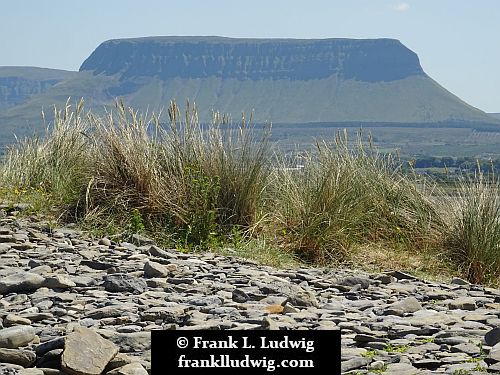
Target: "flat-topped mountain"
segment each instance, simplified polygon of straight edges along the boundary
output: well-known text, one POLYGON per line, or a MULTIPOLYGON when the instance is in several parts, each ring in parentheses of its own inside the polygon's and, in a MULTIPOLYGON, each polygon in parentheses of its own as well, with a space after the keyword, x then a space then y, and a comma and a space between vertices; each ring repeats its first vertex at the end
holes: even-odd
POLYGON ((424 75, 416 54, 405 47, 399 41, 388 39, 366 40, 338 39, 305 40, 291 39, 237 39, 217 37, 155 37, 150 38, 113 40, 102 43, 81 66, 80 71, 92 71, 97 74, 113 75, 118 74, 124 79, 135 77, 155 77, 165 80, 177 78, 190 79, 197 79, 214 77, 226 79, 251 80, 292 80, 305 81, 317 79, 325 79, 333 75, 345 80, 351 79, 366 82, 393 81, 416 75, 424 75))
MULTIPOLYGON (((484 124, 496 126, 500 121, 467 104, 439 85, 424 72, 415 53, 395 39, 238 39, 218 37, 149 37, 145 38, 112 40, 102 43, 83 63, 79 72, 69 72, 61 79, 47 80, 0 108, 1 136, 32 124, 39 124, 40 109, 63 104, 70 95, 74 102, 83 96, 89 106, 99 110, 119 97, 127 104, 139 109, 161 110, 174 98, 181 103, 188 99, 197 103, 201 121, 209 121, 212 109, 231 114, 235 120, 243 113, 254 112, 254 121, 280 123, 359 123, 366 126, 371 123, 456 125, 474 127, 484 124)), ((5 91, 1 84, 2 75, 0 70, 0 93, 5 91)), ((24 73, 19 72, 19 79, 27 77, 24 73)))

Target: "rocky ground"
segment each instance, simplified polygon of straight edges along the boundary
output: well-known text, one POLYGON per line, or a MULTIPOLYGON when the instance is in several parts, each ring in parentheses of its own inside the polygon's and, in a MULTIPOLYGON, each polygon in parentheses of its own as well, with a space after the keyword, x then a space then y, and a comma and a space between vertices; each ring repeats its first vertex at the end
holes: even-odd
POLYGON ((482 374, 500 372, 500 291, 469 284, 458 278, 447 284, 419 280, 400 272, 369 274, 358 271, 308 268, 281 270, 255 264, 245 260, 211 254, 193 255, 156 247, 147 239, 137 235, 136 243, 115 243, 105 238, 93 240, 73 229, 50 229, 48 225, 34 218, 19 218, 4 213, 0 221, 0 374, 46 375, 67 374, 110 374, 141 375, 150 372, 151 350, 150 331, 161 329, 342 329, 342 372, 348 374, 482 374))

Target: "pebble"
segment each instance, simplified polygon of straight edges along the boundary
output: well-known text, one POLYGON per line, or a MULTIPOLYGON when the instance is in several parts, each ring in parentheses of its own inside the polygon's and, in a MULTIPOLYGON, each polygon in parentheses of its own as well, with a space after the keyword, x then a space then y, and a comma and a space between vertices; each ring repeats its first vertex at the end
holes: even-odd
POLYGON ((500 342, 500 326, 496 327, 487 332, 485 336, 485 341, 487 345, 492 346, 493 346, 500 342))
POLYGON ((8 328, 0 329, 0 348, 17 349, 17 348, 25 346, 32 341, 35 337, 35 328, 30 326, 23 326, 14 326, 8 328))
POLYGON ((7 327, 19 325, 29 325, 32 323, 29 319, 13 314, 6 314, 8 315, 4 318, 3 323, 4 327, 7 327))
POLYGON ((30 367, 36 360, 36 354, 33 352, 28 350, 12 349, 8 349, 0 348, 0 362, 6 363, 15 364, 25 367, 30 367))
POLYGON ((151 370, 151 329, 254 329, 289 330, 340 329, 342 334, 342 373, 347 374, 425 374, 482 373, 500 371, 500 290, 470 284, 458 277, 447 283, 430 282, 399 271, 371 274, 358 270, 319 268, 277 269, 234 257, 225 257, 209 253, 187 254, 153 245, 150 239, 135 236, 133 243, 116 243, 106 238, 91 240, 76 230, 59 228, 53 233, 41 230, 45 226, 37 219, 0 218, 0 374, 51 375, 76 374, 147 375, 151 370), (91 354, 93 361, 81 360, 91 354))
POLYGON ((471 311, 476 309, 476 298, 470 297, 460 297, 451 301, 450 302, 448 306, 450 310, 451 309, 467 310, 471 311))
POLYGON ((112 274, 104 277, 104 282, 103 286, 106 291, 115 293, 118 292, 127 292, 139 294, 144 292, 147 288, 147 284, 144 279, 139 279, 129 275, 125 274, 112 274))
POLYGON ((44 286, 50 289, 63 289, 75 287, 76 285, 70 278, 64 275, 63 275, 57 274, 59 275, 55 275, 48 277, 46 277, 44 282, 43 285, 44 286))
POLYGON ((131 363, 113 370, 107 373, 109 375, 148 375, 148 373, 140 363, 131 363))
POLYGON ((413 313, 422 309, 422 306, 418 300, 414 297, 409 297, 396 302, 395 302, 387 307, 384 312, 385 315, 394 315, 403 316, 406 314, 413 313))
POLYGON ((167 277, 169 273, 169 270, 161 264, 153 261, 149 261, 145 263, 144 268, 144 277, 148 278, 163 277, 167 277))
POLYGON ((35 273, 28 272, 22 271, 18 271, 10 276, 0 277, 0 294, 5 295, 12 293, 20 293, 31 292, 41 287, 45 280, 45 278, 35 273))

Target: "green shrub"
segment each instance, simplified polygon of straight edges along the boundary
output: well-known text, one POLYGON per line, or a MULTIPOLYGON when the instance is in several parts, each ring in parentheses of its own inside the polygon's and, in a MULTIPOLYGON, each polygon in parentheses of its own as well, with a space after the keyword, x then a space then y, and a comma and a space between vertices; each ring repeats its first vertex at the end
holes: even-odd
POLYGON ((146 229, 145 228, 142 217, 138 209, 133 209, 132 214, 130 220, 130 230, 132 234, 140 233, 144 231, 146 229))

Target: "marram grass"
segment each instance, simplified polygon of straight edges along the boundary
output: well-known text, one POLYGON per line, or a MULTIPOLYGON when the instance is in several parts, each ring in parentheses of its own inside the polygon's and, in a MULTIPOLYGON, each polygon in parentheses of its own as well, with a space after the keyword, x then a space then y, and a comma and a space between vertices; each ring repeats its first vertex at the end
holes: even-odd
MULTIPOLYGON (((20 140, 9 148, 0 170, 2 192, 29 192, 29 196, 40 195, 47 206, 55 207, 63 220, 76 220, 84 227, 126 238, 135 232, 144 232, 166 245, 175 246, 181 250, 214 249, 230 254, 245 254, 270 264, 305 262, 323 265, 364 258, 359 250, 377 249, 378 255, 366 259, 384 259, 383 251, 409 252, 426 263, 437 254, 436 263, 452 262, 452 267, 461 269, 465 277, 474 282, 498 283, 500 275, 500 212, 499 181, 483 176, 463 182, 457 194, 448 198, 429 180, 401 170, 401 162, 387 155, 381 155, 358 139, 353 147, 348 147, 347 136, 339 134, 332 143, 318 143, 315 148, 302 154, 302 168, 291 168, 285 157, 268 142, 271 129, 257 130, 243 118, 240 124, 232 124, 228 117, 215 112, 211 124, 200 124, 194 104, 181 111, 175 102, 170 102, 165 119, 158 115, 141 115, 119 103, 116 109, 102 116, 84 111, 82 102, 73 110, 68 104, 62 111, 55 110, 54 125, 47 128, 46 136, 20 140)), ((22 193, 15 193, 15 199, 22 199, 22 193)))

